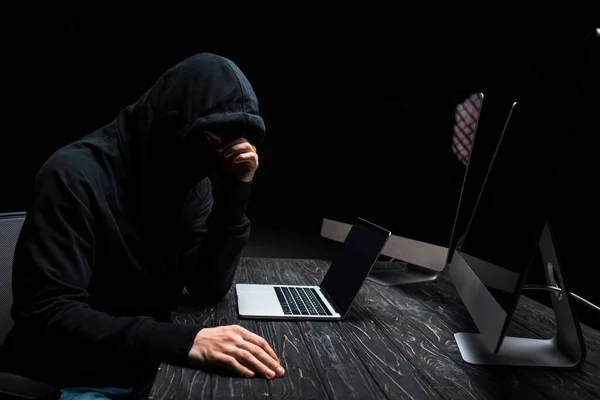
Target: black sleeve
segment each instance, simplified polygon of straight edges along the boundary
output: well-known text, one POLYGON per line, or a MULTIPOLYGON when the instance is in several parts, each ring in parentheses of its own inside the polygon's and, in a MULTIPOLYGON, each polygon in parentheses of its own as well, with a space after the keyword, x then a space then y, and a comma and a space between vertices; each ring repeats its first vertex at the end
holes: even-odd
POLYGON ((67 357, 67 351, 78 359, 93 359, 99 363, 108 360, 112 363, 128 363, 142 360, 162 361, 175 364, 187 364, 189 350, 200 327, 178 325, 167 323, 159 323, 148 317, 115 317, 89 308, 87 288, 94 270, 94 255, 96 251, 96 229, 102 222, 94 212, 94 195, 85 178, 75 178, 67 175, 74 173, 54 170, 40 175, 35 186, 34 202, 27 215, 15 254, 13 283, 14 291, 13 317, 16 325, 31 338, 27 345, 27 351, 35 351, 37 345, 41 354, 51 354, 59 359, 67 357))
POLYGON ((250 195, 250 184, 230 178, 221 178, 212 182, 207 178, 196 187, 189 202, 189 208, 183 215, 183 235, 180 244, 180 260, 184 272, 185 286, 196 301, 202 304, 214 304, 226 295, 232 284, 242 250, 249 238, 251 224, 245 213, 250 195))

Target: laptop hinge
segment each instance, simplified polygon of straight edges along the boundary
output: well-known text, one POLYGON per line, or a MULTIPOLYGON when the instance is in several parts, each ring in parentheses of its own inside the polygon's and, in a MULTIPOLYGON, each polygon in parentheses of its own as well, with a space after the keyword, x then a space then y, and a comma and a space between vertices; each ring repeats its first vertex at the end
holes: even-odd
POLYGON ((336 311, 342 318, 343 316, 340 307, 335 302, 322 287, 319 287, 320 291, 327 300, 329 303, 329 304, 333 306, 335 312, 336 311))

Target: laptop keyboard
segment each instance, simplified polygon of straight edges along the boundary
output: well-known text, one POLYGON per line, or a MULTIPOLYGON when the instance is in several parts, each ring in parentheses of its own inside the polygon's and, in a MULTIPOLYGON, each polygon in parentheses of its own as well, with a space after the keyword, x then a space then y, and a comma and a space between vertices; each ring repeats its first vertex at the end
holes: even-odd
POLYGON ((326 306, 325 306, 314 288, 292 287, 276 287, 274 288, 285 315, 331 315, 326 306))

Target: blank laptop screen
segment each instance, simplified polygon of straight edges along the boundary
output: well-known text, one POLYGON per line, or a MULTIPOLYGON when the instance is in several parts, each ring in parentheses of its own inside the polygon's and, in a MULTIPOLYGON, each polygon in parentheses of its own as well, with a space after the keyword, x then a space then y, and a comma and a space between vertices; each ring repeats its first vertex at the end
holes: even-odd
POLYGON ((344 242, 341 250, 333 261, 320 286, 339 308, 340 314, 345 315, 378 257, 390 234, 387 230, 359 219, 353 225, 344 242))

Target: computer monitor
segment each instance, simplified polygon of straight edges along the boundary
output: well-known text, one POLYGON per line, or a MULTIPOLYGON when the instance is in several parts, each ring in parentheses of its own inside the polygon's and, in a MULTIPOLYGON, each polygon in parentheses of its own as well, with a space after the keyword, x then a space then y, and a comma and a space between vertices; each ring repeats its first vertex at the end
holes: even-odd
MULTIPOLYGON (((560 123, 560 138, 557 142, 555 154, 558 176, 554 198, 555 204, 552 220, 558 243, 571 272, 570 286, 572 291, 595 304, 600 304, 600 293, 598 289, 598 281, 590 276, 589 262, 597 257, 597 244, 600 237, 597 230, 587 228, 600 226, 600 195, 597 189, 597 184, 600 168, 600 159, 597 155, 597 138, 600 131, 600 119, 597 114, 600 108, 600 30, 596 27, 587 34, 581 33, 577 34, 577 41, 571 41, 570 57, 563 61, 563 74, 545 74, 560 84, 564 88, 558 112, 552 112, 554 124, 560 123)), ((582 305, 577 305, 577 315, 582 322, 600 330, 600 317, 595 309, 582 305)), ((548 304, 548 295, 540 291, 535 291, 527 294, 538 301, 548 304)), ((530 284, 545 282, 543 275, 532 270, 530 284)), ((544 85, 549 80, 541 78, 544 85)))
POLYGON ((393 285, 432 280, 445 268, 460 196, 474 143, 483 101, 483 93, 465 93, 392 103, 361 105, 355 110, 347 110, 348 118, 339 118, 350 122, 337 127, 344 130, 349 140, 339 144, 337 151, 336 185, 338 197, 330 200, 321 229, 321 236, 343 243, 355 218, 363 217, 393 232, 381 255, 394 260, 393 264, 383 261, 376 264, 368 279, 386 285, 393 285))
POLYGON ((579 365, 584 354, 579 327, 570 310, 570 298, 554 247, 552 232, 548 222, 552 181, 548 132, 538 128, 536 118, 541 118, 540 107, 514 102, 469 222, 464 233, 457 233, 459 239, 448 269, 448 274, 477 327, 479 333, 457 333, 455 337, 464 360, 476 364, 567 367, 579 365), (505 333, 520 296, 538 247, 547 266, 546 276, 555 285, 555 274, 563 289, 562 300, 553 300, 560 328, 556 339, 544 340, 507 337, 505 333))

